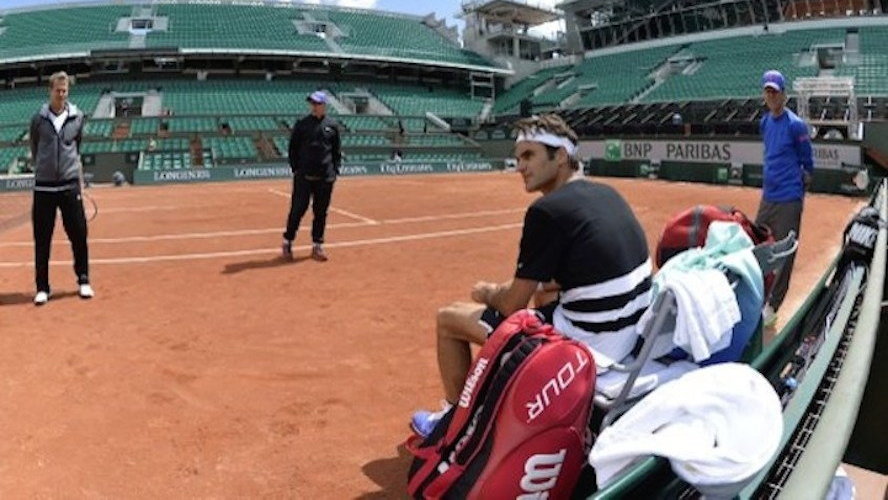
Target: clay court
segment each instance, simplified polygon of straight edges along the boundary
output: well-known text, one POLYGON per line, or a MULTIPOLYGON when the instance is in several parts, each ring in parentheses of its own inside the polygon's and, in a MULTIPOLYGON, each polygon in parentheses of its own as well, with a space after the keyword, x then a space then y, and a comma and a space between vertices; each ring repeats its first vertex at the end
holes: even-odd
MULTIPOLYGON (((30 222, 0 233, 0 401, 0 488, 4 497, 155 498, 396 498, 402 495, 408 459, 398 452, 413 409, 436 407, 440 396, 433 335, 435 309, 455 299, 466 299, 476 279, 503 280, 512 275, 524 210, 532 198, 514 173, 346 178, 337 183, 328 225, 327 264, 308 260, 308 214, 297 237, 296 262, 281 261, 278 246, 291 188, 287 180, 213 184, 91 189, 100 213, 90 227, 91 274, 98 297, 88 302, 76 297, 70 250, 59 221, 52 256, 53 299, 43 308, 33 307, 33 249, 30 222)), ((652 248, 668 216, 697 203, 733 204, 754 216, 760 193, 759 189, 601 178, 621 191, 642 221, 652 248)), ((842 228, 862 199, 812 194, 806 203, 799 254, 784 317, 801 302, 836 254, 842 228)))

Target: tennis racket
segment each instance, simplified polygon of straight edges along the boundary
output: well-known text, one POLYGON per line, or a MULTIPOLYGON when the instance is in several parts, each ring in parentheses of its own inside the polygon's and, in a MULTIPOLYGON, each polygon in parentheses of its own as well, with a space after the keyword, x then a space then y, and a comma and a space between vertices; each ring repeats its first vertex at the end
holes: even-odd
POLYGON ((83 208, 85 213, 87 222, 92 222, 97 217, 98 213, 98 206, 94 198, 82 190, 81 192, 83 208))
POLYGON ((83 206, 84 213, 86 217, 87 222, 92 222, 98 216, 98 206, 94 198, 88 194, 87 195, 86 188, 87 184, 85 180, 85 175, 82 163, 78 158, 79 177, 81 198, 81 202, 83 206))

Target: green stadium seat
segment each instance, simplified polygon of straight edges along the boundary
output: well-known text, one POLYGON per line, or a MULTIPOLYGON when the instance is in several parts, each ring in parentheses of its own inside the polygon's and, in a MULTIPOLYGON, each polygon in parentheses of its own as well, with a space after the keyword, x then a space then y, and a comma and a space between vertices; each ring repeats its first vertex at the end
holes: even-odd
POLYGON ((298 34, 293 22, 294 18, 301 17, 302 10, 261 5, 234 5, 230 4, 212 5, 158 5, 157 14, 168 18, 170 27, 165 31, 153 31, 147 37, 146 43, 148 47, 216 48, 298 51, 320 53, 330 53, 330 48, 322 39, 312 34, 298 34))
POLYGON ((86 137, 110 137, 114 127, 113 120, 87 120, 84 129, 83 135, 86 137))
POLYGON ((13 142, 17 141, 23 137, 27 132, 27 126, 9 126, 7 127, 0 128, 0 142, 13 142))
POLYGON ((149 171, 174 170, 188 169, 192 168, 192 162, 190 153, 186 152, 157 152, 153 153, 147 153, 143 154, 142 159, 141 169, 149 171))
POLYGON ((251 138, 247 137, 208 137, 203 139, 203 143, 204 147, 210 149, 213 153, 213 158, 224 162, 229 161, 255 161, 258 156, 255 146, 251 138))
POLYGON ((142 118, 140 119, 133 119, 130 123, 130 135, 155 135, 157 134, 160 122, 157 118, 142 118))
POLYGON ((461 48, 456 44, 422 23, 418 17, 376 12, 345 9, 331 9, 326 12, 326 17, 345 32, 345 36, 337 39, 337 43, 348 53, 403 58, 428 61, 437 61, 484 66, 491 64, 479 55, 461 48), (392 36, 395 32, 399 36, 392 36))
POLYGON ((231 129, 235 132, 252 131, 271 131, 278 130, 280 127, 276 120, 267 116, 242 116, 223 119, 221 121, 228 124, 231 129))
MULTIPOLYGON (((44 86, 34 87, 0 91, 0 125, 15 124, 22 124, 26 126, 30 122, 31 118, 48 100, 48 89, 44 86)), ((92 114, 101 95, 101 86, 96 84, 76 84, 70 88, 70 100, 88 116, 92 114)))
POLYGON ((66 6, 62 8, 46 9, 8 13, 3 16, 3 25, 5 29, 0 36, 0 60, 47 55, 57 56, 63 54, 85 54, 92 50, 118 48, 123 49, 129 46, 129 33, 119 33, 115 31, 117 20, 122 17, 129 16, 132 11, 131 6, 117 5, 100 5, 98 6, 66 6), (58 36, 62 31, 65 36, 58 36))
POLYGON ((26 158, 28 154, 26 147, 21 146, 17 147, 6 147, 0 148, 0 175, 7 174, 16 174, 21 173, 16 165, 18 158, 26 158))
POLYGON ((474 117, 479 115, 485 103, 481 100, 472 99, 467 92, 463 93, 455 90, 435 88, 431 86, 403 85, 380 83, 373 83, 369 88, 378 98, 398 114, 402 116, 424 116, 427 111, 442 117, 474 117))

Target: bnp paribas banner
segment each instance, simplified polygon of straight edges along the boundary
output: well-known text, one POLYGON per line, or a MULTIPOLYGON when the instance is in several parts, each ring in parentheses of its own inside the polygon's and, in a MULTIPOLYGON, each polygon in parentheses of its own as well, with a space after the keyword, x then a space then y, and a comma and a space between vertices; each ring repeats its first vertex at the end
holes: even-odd
MULTIPOLYGON (((762 165, 763 147, 761 142, 668 140, 614 140, 582 141, 578 148, 583 159, 602 159, 615 162, 629 160, 668 161, 700 163, 737 163, 762 165)), ((861 165, 861 151, 859 146, 843 144, 815 143, 813 148, 814 166, 819 169, 841 169, 843 165, 852 166, 861 165)))
MULTIPOLYGON (((217 167, 206 169, 147 171, 134 171, 134 183, 138 185, 145 184, 178 183, 239 180, 246 179, 279 178, 291 177, 291 172, 288 166, 274 165, 253 165, 233 167, 217 167)), ((490 161, 472 162, 410 163, 375 163, 342 165, 340 172, 342 176, 379 175, 401 175, 431 173, 452 173, 493 171, 496 165, 490 161)))

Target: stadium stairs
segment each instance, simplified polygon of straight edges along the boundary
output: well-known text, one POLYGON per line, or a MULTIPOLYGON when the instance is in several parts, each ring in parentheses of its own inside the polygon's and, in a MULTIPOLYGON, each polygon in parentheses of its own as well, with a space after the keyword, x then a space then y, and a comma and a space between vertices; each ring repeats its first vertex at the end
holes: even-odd
POLYGON ((202 139, 198 136, 194 136, 189 145, 189 150, 191 158, 191 162, 193 166, 199 166, 204 167, 203 157, 203 146, 202 139))
POLYGON ((276 160, 280 160, 284 155, 279 155, 275 147, 265 136, 261 134, 253 139, 255 147, 263 161, 276 160))

